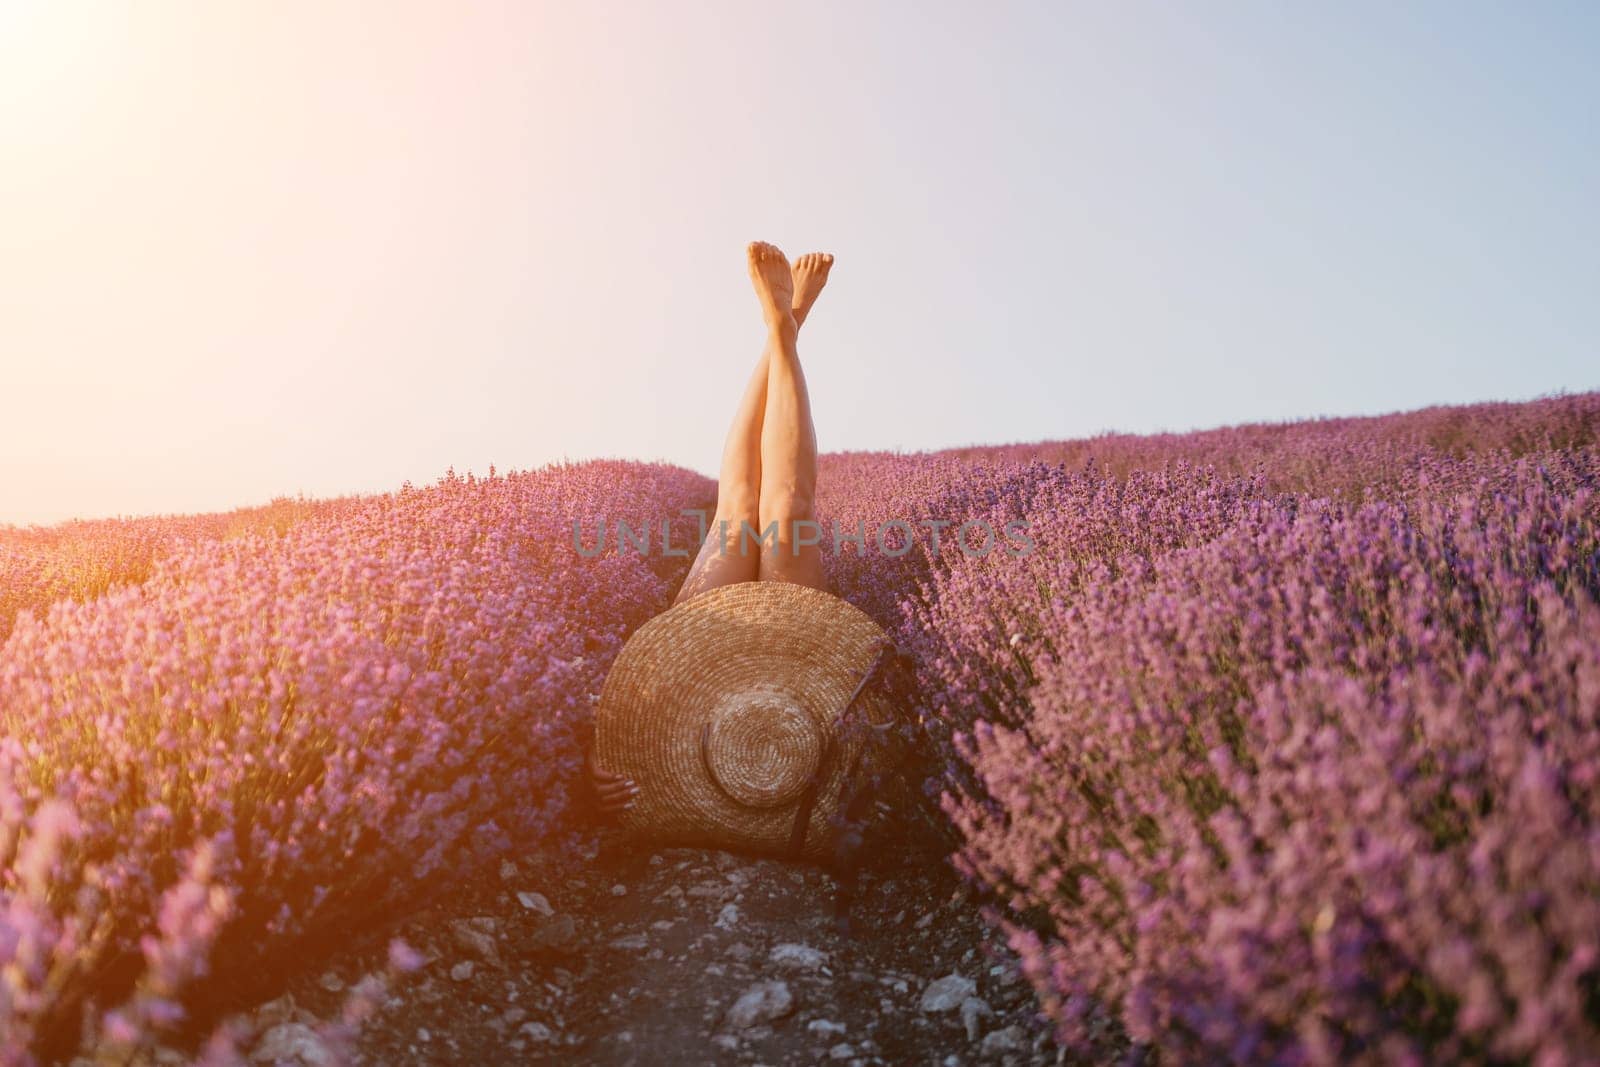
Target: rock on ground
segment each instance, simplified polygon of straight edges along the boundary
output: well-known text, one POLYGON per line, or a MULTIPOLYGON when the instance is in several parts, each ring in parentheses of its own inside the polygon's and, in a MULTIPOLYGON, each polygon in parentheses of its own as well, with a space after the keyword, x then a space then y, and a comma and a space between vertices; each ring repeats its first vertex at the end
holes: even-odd
POLYGON ((726 1020, 728 1027, 745 1031, 759 1024, 770 1022, 789 1014, 794 1009, 794 999, 786 982, 770 980, 756 983, 739 996, 728 1010, 726 1020))
POLYGON ((976 991, 976 983, 971 979, 955 972, 928 983, 922 995, 919 1006, 921 1012, 930 1013, 948 1012, 957 1009, 966 998, 973 996, 976 991))

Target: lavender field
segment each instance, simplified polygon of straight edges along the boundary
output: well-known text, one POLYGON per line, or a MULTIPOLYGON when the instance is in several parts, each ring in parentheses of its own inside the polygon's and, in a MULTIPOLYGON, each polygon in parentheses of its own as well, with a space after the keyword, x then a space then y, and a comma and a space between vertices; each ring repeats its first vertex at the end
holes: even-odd
MULTIPOLYGON (((1600 393, 1500 404, 1174 435, 823 457, 819 518, 847 529, 899 520, 911 534, 825 556, 833 587, 888 627, 916 662, 914 809, 897 824, 929 864, 953 863, 1021 964, 1054 1047, 1091 1062, 1597 1062, 1600 1048, 1600 393), (1027 523, 1034 552, 961 552, 950 539, 965 524, 1027 523)), ((164 1046, 231 1063, 247 1040, 236 1020, 349 941, 374 936, 513 856, 582 855, 591 830, 572 814, 580 747, 604 673, 629 633, 671 601, 688 558, 574 551, 572 522, 670 523, 681 545, 716 486, 682 468, 606 461, 442 481, 378 496, 271 506, 219 516, 104 521, 0 534, 0 1062, 128 1062, 164 1046)), ((324 1034, 330 1054, 348 1053, 388 982, 417 966, 417 952, 393 938, 388 977, 355 990, 324 1034)))

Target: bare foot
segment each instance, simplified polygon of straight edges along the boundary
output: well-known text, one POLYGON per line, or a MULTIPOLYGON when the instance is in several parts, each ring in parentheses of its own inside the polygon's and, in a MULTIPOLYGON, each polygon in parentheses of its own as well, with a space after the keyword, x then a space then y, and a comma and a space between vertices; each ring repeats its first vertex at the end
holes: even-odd
POLYGON ((792 313, 798 327, 803 325, 811 307, 825 285, 834 259, 833 255, 828 253, 811 253, 800 256, 793 265, 792 278, 794 295, 792 313))
POLYGON ((785 256, 776 246, 763 242, 753 242, 746 248, 750 275, 763 309, 763 316, 770 328, 776 329, 782 326, 794 327, 792 309, 794 290, 791 268, 785 256))

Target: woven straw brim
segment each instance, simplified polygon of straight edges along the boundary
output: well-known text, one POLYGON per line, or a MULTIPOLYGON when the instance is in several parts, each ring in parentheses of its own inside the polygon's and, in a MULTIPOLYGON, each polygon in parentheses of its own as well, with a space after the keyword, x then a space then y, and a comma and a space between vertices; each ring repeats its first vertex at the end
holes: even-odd
MULTIPOLYGON (((644 624, 630 639, 608 673, 597 713, 593 758, 600 767, 629 776, 640 789, 633 806, 622 815, 623 826, 655 841, 779 853, 787 847, 805 786, 820 764, 820 780, 803 853, 813 859, 827 855, 834 834, 828 818, 836 810, 844 775, 860 741, 836 734, 835 722, 873 662, 886 635, 865 613, 830 593, 791 583, 764 581, 725 585, 682 602, 644 624)), ((890 711, 880 689, 869 684, 852 712, 880 724, 890 711)))

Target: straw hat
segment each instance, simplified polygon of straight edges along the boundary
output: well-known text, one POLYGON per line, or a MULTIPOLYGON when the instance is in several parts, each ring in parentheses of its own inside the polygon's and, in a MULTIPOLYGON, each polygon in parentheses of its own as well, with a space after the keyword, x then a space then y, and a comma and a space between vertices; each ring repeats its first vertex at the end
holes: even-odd
POLYGON ((861 744, 858 733, 840 726, 845 709, 871 723, 887 723, 891 711, 880 687, 866 685, 889 642, 884 630, 858 609, 832 594, 790 582, 752 581, 718 587, 677 604, 637 629, 613 664, 602 690, 595 728, 594 759, 600 767, 629 776, 640 789, 633 805, 621 815, 624 827, 657 841, 824 857, 833 835, 829 820, 861 744))

